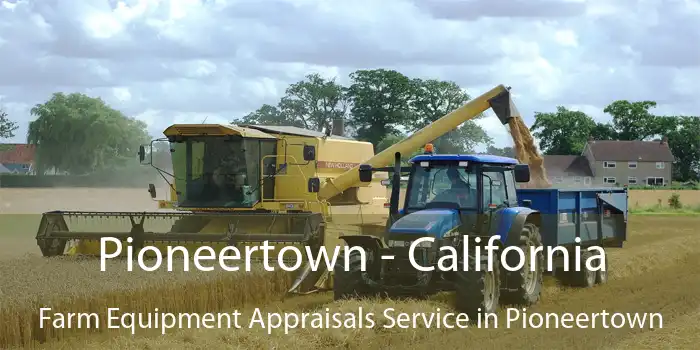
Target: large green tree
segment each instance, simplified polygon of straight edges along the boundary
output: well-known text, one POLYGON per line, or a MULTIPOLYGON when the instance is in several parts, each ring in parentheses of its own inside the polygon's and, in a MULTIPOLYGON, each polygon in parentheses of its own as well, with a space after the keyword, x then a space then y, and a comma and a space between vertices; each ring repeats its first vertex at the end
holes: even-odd
POLYGON ((286 90, 284 95, 275 107, 267 104, 255 111, 243 117, 242 121, 249 124, 270 125, 283 125, 294 126, 317 131, 325 131, 331 128, 333 119, 346 117, 348 106, 348 100, 346 94, 346 88, 339 84, 333 79, 326 79, 318 74, 309 74, 303 80, 289 86, 286 90))
POLYGON ((0 109, 0 139, 5 138, 10 138, 15 136, 14 131, 16 131, 19 127, 16 122, 11 121, 8 117, 7 113, 0 109))
POLYGON ((401 134, 400 126, 406 124, 412 117, 410 102, 414 95, 414 85, 408 77, 397 71, 384 69, 377 69, 373 70, 359 70, 350 74, 351 83, 348 89, 348 97, 352 105, 351 109, 352 117, 348 124, 356 130, 357 138, 372 143, 376 146, 389 135, 397 135, 401 134))
POLYGON ((493 146, 488 146, 486 152, 484 153, 491 155, 501 156, 505 157, 516 158, 516 153, 513 147, 509 147, 507 146, 502 148, 498 148, 493 146))
POLYGON ((77 93, 66 94, 56 93, 45 103, 35 105, 31 110, 31 115, 38 117, 29 124, 27 142, 36 146, 36 168, 39 175, 51 169, 76 175, 86 174, 123 166, 134 161, 139 145, 148 142, 149 136, 146 130, 147 125, 143 122, 126 116, 119 111, 110 107, 101 99, 77 93))
POLYGON ((685 181, 692 180, 696 181, 700 180, 700 117, 679 116, 662 118, 663 122, 669 129, 663 134, 668 137, 669 146, 676 160, 673 167, 673 177, 678 180, 685 181))
POLYGON ((572 155, 581 153, 587 140, 594 130, 605 127, 598 126, 594 120, 583 112, 570 110, 562 106, 558 106, 556 112, 550 113, 535 112, 535 121, 531 127, 534 136, 539 139, 539 146, 543 153, 549 155, 572 155))
MULTIPOLYGON (((413 87, 413 97, 409 103, 410 109, 413 115, 406 123, 412 133, 420 129, 461 107, 472 98, 459 85, 451 81, 442 81, 434 79, 424 80, 415 78, 412 83, 413 87)), ((493 141, 475 121, 475 120, 484 116, 480 115, 467 121, 448 133, 432 141, 437 151, 441 153, 469 153, 474 152, 474 147, 479 144, 491 145, 493 141)))
POLYGON ((649 110, 656 107, 657 103, 653 101, 644 101, 632 102, 625 100, 617 100, 605 107, 603 111, 612 116, 612 124, 615 130, 617 139, 622 140, 645 140, 654 136, 664 133, 663 129, 666 124, 660 119, 653 115, 649 110))

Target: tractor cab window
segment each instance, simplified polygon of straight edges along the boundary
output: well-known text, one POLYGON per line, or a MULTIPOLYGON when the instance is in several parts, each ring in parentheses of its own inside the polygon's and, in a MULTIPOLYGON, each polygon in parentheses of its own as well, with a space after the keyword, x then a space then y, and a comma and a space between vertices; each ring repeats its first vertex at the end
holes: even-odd
POLYGON ((507 187, 506 179, 502 171, 487 171, 482 173, 483 179, 482 183, 483 185, 483 208, 487 209, 492 208, 490 209, 501 207, 508 204, 507 187))
POLYGON ((270 148, 261 148, 262 140, 211 136, 205 137, 189 137, 180 142, 172 143, 173 168, 175 173, 175 185, 178 192, 178 202, 181 207, 203 208, 220 207, 250 207, 260 200, 260 168, 261 150, 270 148))
POLYGON ((455 203, 459 208, 477 210, 477 185, 476 176, 473 168, 469 168, 459 167, 455 162, 443 164, 434 164, 429 167, 423 167, 418 164, 414 166, 414 173, 412 174, 407 195, 408 198, 407 209, 420 209, 431 206, 440 207, 440 203, 455 203))

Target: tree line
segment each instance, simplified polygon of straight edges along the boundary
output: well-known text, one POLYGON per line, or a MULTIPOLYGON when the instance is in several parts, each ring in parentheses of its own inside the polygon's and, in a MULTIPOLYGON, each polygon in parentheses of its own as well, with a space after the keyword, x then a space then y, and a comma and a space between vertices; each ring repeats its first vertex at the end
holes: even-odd
POLYGON ((655 101, 642 101, 632 102, 625 100, 617 100, 605 107, 603 112, 612 116, 612 121, 607 123, 599 123, 583 112, 570 110, 559 105, 554 112, 535 112, 535 121, 531 127, 532 134, 539 139, 539 147, 545 155, 580 155, 588 139, 601 140, 632 140, 649 141, 655 138, 660 139, 666 137, 670 148, 676 160, 673 165, 673 179, 679 181, 700 181, 700 116, 674 116, 656 115, 650 110, 658 105, 655 101))
MULTIPOLYGON (((325 132, 331 128, 334 119, 343 118, 348 136, 372 143, 379 152, 463 105, 472 98, 456 82, 408 77, 394 69, 356 70, 349 75, 349 84, 339 84, 337 79, 310 74, 289 86, 276 104, 265 104, 256 110, 230 122, 237 124, 285 125, 325 132)), ((40 173, 50 169, 75 175, 107 171, 132 165, 139 145, 150 141, 145 123, 125 115, 100 99, 77 93, 54 93, 49 100, 32 108, 31 115, 37 118, 29 123, 27 142, 37 147, 35 169, 40 173)), ((612 116, 612 123, 599 123, 583 112, 570 110, 560 106, 553 112, 535 112, 535 121, 531 128, 544 154, 579 155, 589 137, 599 140, 648 140, 655 137, 666 137, 677 161, 674 165, 674 178, 681 181, 696 180, 700 177, 700 118, 688 116, 658 116, 649 111, 657 104, 652 101, 632 102, 618 99, 605 107, 603 112, 612 116)), ((484 115, 480 115, 432 142, 439 153, 473 153, 478 145, 486 146, 486 153, 514 157, 514 149, 496 144, 475 121, 484 115)), ((0 138, 12 138, 19 126, 0 110, 0 138)), ((158 147, 156 156, 168 157, 167 147, 158 147)))
MULTIPOLYGON (((52 95, 50 99, 31 108, 30 113, 35 119, 28 124, 27 143, 35 146, 34 170, 38 175, 50 172, 74 175, 82 175, 112 172, 129 168, 136 169, 139 163, 133 164, 139 145, 150 142, 146 124, 142 121, 127 116, 107 104, 101 99, 78 93, 65 94, 60 92, 52 95)), ((4 112, 0 114, 0 138, 13 138, 18 127, 16 122, 10 120, 4 112)))
MULTIPOLYGON (((433 79, 411 78, 395 70, 381 69, 357 70, 349 75, 349 84, 345 86, 338 83, 336 78, 325 78, 318 74, 307 75, 303 80, 290 85, 276 105, 266 104, 233 123, 272 125, 290 125, 322 132, 329 130, 334 119, 343 119, 347 127, 346 132, 356 139, 371 142, 375 147, 375 151, 379 152, 465 104, 471 98, 456 82, 433 79)), ((473 152, 475 147, 480 144, 493 147, 493 139, 473 120, 484 117, 482 115, 466 122, 456 129, 434 141, 435 149, 445 153, 456 153, 473 152)))

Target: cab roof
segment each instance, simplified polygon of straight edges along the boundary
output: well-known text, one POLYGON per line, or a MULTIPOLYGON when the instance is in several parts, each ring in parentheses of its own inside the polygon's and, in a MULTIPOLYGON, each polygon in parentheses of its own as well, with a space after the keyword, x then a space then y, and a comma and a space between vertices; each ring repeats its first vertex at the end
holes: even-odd
POLYGON ((412 163, 427 161, 466 161, 479 163, 502 164, 518 164, 517 160, 512 158, 492 155, 481 155, 459 154, 424 154, 413 157, 410 161, 412 163))

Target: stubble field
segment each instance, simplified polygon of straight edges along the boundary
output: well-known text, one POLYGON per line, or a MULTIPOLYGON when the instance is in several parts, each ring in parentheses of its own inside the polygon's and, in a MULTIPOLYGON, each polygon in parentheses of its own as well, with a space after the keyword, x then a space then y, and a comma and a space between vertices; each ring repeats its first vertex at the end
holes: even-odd
POLYGON ((283 298, 285 276, 263 272, 244 274, 216 272, 208 275, 160 272, 106 274, 99 271, 99 262, 87 261, 46 260, 40 257, 34 238, 40 212, 57 209, 90 210, 146 210, 154 208, 145 190, 77 190, 2 190, 0 195, 0 283, 0 349, 11 340, 61 336, 76 336, 35 346, 46 349, 82 348, 87 349, 197 349, 348 348, 355 349, 418 348, 530 349, 534 347, 556 349, 693 349, 700 338, 696 331, 700 326, 700 275, 696 267, 700 264, 700 216, 631 216, 627 242, 624 248, 610 251, 610 280, 608 284, 585 290, 560 287, 550 279, 546 279, 541 302, 527 311, 531 313, 594 313, 599 312, 662 313, 663 327, 655 330, 630 328, 604 329, 598 323, 595 328, 581 329, 523 328, 520 323, 505 329, 505 309, 499 316, 500 323, 498 329, 384 328, 386 321, 381 316, 387 308, 395 308, 396 312, 435 312, 438 307, 443 313, 451 311, 452 299, 450 294, 437 295, 425 301, 369 301, 333 302, 331 293, 283 298), (171 331, 165 337, 157 330, 138 330, 135 337, 124 330, 90 334, 76 330, 67 330, 62 334, 36 331, 36 317, 39 305, 49 305, 64 311, 102 311, 106 306, 145 311, 157 307, 170 311, 209 312, 242 310, 241 329, 210 329, 171 331), (315 329, 298 327, 285 334, 283 329, 273 330, 271 334, 259 327, 249 329, 246 322, 256 307, 272 312, 336 311, 355 312, 361 307, 367 312, 375 312, 377 323, 368 329, 315 329), (81 198, 99 206, 80 205, 81 198))

